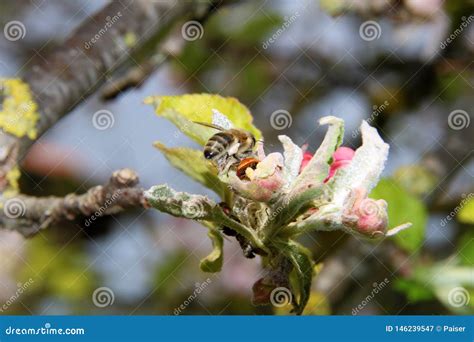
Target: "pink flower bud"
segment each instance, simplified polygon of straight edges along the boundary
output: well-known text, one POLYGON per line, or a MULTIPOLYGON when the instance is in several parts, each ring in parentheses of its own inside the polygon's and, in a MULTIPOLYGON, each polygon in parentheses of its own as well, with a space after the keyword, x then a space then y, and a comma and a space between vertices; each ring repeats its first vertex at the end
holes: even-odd
POLYGON ((350 161, 354 157, 355 151, 352 149, 348 147, 341 146, 334 152, 333 156, 334 162, 342 161, 347 160, 345 161, 350 161))
MULTIPOLYGON (((348 147, 340 147, 333 153, 333 161, 330 167, 329 175, 324 182, 326 182, 334 176, 337 170, 346 166, 350 164, 351 161, 354 156, 355 152, 354 150, 348 147)), ((313 156, 310 152, 304 152, 303 159, 301 164, 300 173, 302 172, 304 168, 308 165, 313 156)))
POLYGON ((387 203, 383 200, 375 200, 367 197, 367 193, 365 189, 354 189, 353 196, 353 203, 351 207, 347 208, 344 214, 343 222, 345 225, 350 227, 360 234, 370 237, 384 236, 386 233, 388 224, 387 207, 387 203))
POLYGON ((345 167, 350 164, 351 161, 354 156, 355 152, 355 151, 350 148, 346 147, 340 147, 334 152, 333 157, 333 161, 330 167, 329 176, 325 179, 325 183, 331 179, 335 174, 338 169, 345 167))
POLYGON ((314 156, 311 153, 307 152, 305 152, 303 156, 303 157, 300 169, 300 173, 302 172, 304 168, 305 168, 312 158, 314 156))

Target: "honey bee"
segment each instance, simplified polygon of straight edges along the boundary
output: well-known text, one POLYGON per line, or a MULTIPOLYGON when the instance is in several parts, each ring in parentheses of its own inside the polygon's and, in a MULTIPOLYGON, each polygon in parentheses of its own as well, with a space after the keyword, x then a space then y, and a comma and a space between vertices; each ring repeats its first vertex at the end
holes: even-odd
POLYGON ((230 167, 244 159, 253 156, 256 143, 256 139, 251 133, 241 129, 233 128, 232 123, 221 113, 216 110, 213 110, 213 123, 194 122, 220 131, 213 135, 207 142, 204 148, 204 157, 209 160, 213 161, 218 167, 220 171, 229 170, 230 167))

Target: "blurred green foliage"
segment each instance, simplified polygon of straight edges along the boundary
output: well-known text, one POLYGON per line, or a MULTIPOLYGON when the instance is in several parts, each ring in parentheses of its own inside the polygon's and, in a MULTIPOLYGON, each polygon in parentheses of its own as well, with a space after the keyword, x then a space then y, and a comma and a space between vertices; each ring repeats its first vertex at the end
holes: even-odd
POLYGON ((28 296, 52 296, 58 299, 66 302, 74 306, 85 301, 90 302, 92 293, 98 280, 98 276, 89 266, 89 262, 87 252, 79 242, 73 241, 62 246, 56 242, 53 235, 46 233, 41 234, 43 235, 27 241, 27 251, 25 257, 25 264, 19 271, 19 279, 24 282, 31 278, 33 281, 32 286, 28 288, 27 292, 28 296))
POLYGON ((390 227, 398 226, 406 222, 410 222, 414 225, 408 229, 399 233, 393 238, 397 245, 411 253, 419 252, 425 238, 425 228, 427 223, 428 213, 424 204, 419 199, 405 191, 401 185, 397 181, 392 178, 387 178, 381 180, 371 193, 370 197, 376 199, 385 199, 388 204, 388 209, 389 223, 390 227))

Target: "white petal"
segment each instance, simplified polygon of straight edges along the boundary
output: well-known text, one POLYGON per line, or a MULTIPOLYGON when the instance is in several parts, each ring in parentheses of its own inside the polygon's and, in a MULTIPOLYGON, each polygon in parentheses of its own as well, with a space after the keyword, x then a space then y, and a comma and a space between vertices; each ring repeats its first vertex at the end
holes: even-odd
POLYGON ((388 156, 389 149, 389 145, 383 141, 374 127, 369 126, 367 122, 363 121, 361 128, 362 138, 363 142, 362 146, 357 149, 350 165, 342 169, 338 170, 334 178, 333 184, 334 194, 334 202, 342 205, 347 197, 350 195, 351 189, 360 188, 364 189, 369 193, 378 182, 388 156))
POLYGON ((293 142, 290 138, 284 135, 279 135, 278 138, 283 145, 284 151, 284 177, 286 181, 288 188, 298 175, 301 165, 303 158, 303 152, 301 148, 295 144, 293 142))

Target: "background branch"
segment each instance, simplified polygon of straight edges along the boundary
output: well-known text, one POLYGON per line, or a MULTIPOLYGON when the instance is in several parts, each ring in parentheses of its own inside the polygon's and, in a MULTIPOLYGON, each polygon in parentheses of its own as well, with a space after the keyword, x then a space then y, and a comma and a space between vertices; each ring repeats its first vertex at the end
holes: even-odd
MULTIPOLYGON (((135 56, 146 57, 156 52, 156 45, 168 32, 173 23, 212 10, 217 4, 211 1, 171 1, 124 0, 112 2, 92 17, 84 21, 72 35, 59 47, 43 59, 29 65, 21 79, 29 85, 32 96, 38 104, 40 117, 36 125, 37 137, 41 135, 92 93, 104 82, 106 76, 123 66, 130 68, 134 66, 126 64, 135 56), (105 29, 107 23, 111 24, 105 29), (119 17, 115 22, 114 17, 119 17)), ((0 139, 0 191, 6 190, 11 184, 8 175, 17 165, 27 150, 35 140, 25 136, 20 137, 10 134, 1 134, 0 139)))
POLYGON ((147 203, 143 195, 143 189, 138 187, 139 180, 137 175, 133 170, 123 169, 113 173, 107 184, 93 187, 83 194, 70 194, 64 197, 38 197, 22 195, 7 199, 1 199, 0 204, 4 209, 0 212, 0 219, 3 227, 10 230, 14 230, 26 237, 33 235, 52 224, 67 220, 73 220, 81 216, 86 217, 86 227, 99 216, 114 214, 132 208, 147 207, 147 203))

